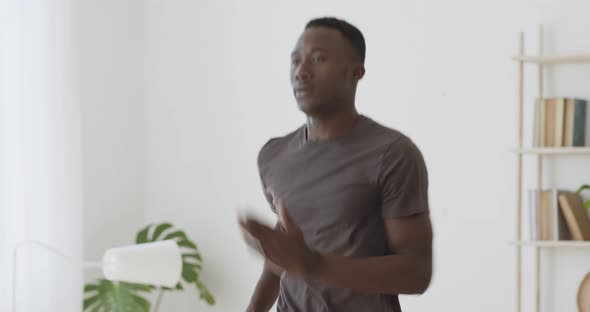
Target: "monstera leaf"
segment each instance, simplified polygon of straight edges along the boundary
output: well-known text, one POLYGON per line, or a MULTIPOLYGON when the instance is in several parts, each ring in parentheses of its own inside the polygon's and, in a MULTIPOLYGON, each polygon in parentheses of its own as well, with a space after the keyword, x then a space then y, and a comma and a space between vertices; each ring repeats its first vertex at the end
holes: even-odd
POLYGON ((85 296, 83 306, 83 311, 102 312, 149 312, 151 305, 149 301, 142 296, 142 293, 149 293, 152 289, 152 287, 145 285, 121 282, 117 283, 102 279, 95 284, 87 284, 84 289, 85 296))
MULTIPOLYGON (((577 191, 577 193, 581 193, 582 191, 590 189, 590 185, 582 185, 577 191)), ((590 200, 588 200, 584 203, 584 207, 588 210, 590 211, 590 200)))
MULTIPOLYGON (((201 299, 205 301, 211 306, 216 302, 213 296, 203 283, 200 281, 199 277, 202 267, 202 258, 195 243, 187 237, 184 231, 176 228, 171 223, 162 223, 160 224, 152 224, 147 226, 138 232, 136 239, 136 244, 165 240, 175 240, 181 249, 183 262, 182 271, 182 280, 177 284, 175 288, 162 288, 162 290, 167 291, 182 290, 188 285, 194 284, 199 292, 201 299), (182 282, 184 282, 184 287, 182 282)), ((156 306, 159 306, 160 293, 156 306)))

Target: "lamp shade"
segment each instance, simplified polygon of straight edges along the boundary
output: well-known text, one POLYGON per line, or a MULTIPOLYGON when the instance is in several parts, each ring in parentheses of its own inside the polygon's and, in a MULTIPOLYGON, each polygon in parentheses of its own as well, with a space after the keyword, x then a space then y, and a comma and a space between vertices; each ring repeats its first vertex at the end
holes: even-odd
POLYGON ((180 250, 175 240, 161 241, 121 247, 113 248, 106 251, 103 258, 103 275, 109 280, 148 284, 169 287, 174 287, 179 281, 181 277, 182 267, 182 258, 180 250))

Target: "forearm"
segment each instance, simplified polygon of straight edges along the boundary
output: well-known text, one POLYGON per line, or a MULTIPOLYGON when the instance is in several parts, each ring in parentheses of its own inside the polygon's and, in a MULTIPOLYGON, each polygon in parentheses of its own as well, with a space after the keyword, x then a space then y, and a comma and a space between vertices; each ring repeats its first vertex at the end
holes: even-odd
POLYGON ((329 285, 341 288, 347 288, 366 293, 385 294, 420 294, 424 292, 430 283, 432 269, 430 256, 396 255, 366 258, 354 258, 332 255, 323 255, 315 273, 311 276, 329 285))
POLYGON ((250 302, 247 312, 268 312, 272 307, 276 301, 278 296, 280 285, 280 277, 271 272, 266 266, 257 284, 253 295, 250 302))

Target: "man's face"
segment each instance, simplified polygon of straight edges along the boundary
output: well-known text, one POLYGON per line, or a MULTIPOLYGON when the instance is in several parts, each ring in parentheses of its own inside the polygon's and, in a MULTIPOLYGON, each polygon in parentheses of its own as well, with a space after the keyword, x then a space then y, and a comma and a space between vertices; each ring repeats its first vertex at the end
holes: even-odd
POLYGON ((304 31, 298 40, 291 57, 291 84, 293 88, 294 95, 300 109, 308 115, 317 116, 329 114, 342 108, 348 98, 354 95, 357 80, 352 73, 355 65, 359 65, 354 59, 351 45, 338 30, 324 27, 313 27, 304 31))

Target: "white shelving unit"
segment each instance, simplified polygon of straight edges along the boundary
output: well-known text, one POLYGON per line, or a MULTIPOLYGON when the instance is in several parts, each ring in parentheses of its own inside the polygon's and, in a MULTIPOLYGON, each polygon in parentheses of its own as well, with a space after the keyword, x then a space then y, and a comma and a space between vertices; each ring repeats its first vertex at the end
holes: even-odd
POLYGON ((576 155, 590 155, 590 147, 561 147, 557 148, 543 147, 523 147, 523 129, 524 81, 524 64, 530 64, 537 66, 538 72, 537 82, 538 90, 538 98, 543 98, 543 73, 544 65, 575 64, 590 64, 590 54, 572 55, 543 55, 543 29, 540 25, 538 36, 538 55, 526 55, 524 49, 524 33, 519 33, 519 55, 512 57, 518 63, 518 87, 519 91, 518 102, 518 129, 517 148, 513 151, 517 157, 517 182, 516 237, 512 244, 517 248, 516 257, 516 312, 522 312, 522 248, 534 248, 535 292, 534 311, 540 312, 541 288, 541 265, 540 250, 544 248, 567 248, 590 249, 590 241, 526 241, 522 240, 523 186, 523 157, 531 155, 536 158, 537 183, 537 189, 542 189, 543 165, 544 159, 548 157, 560 157, 576 155))

